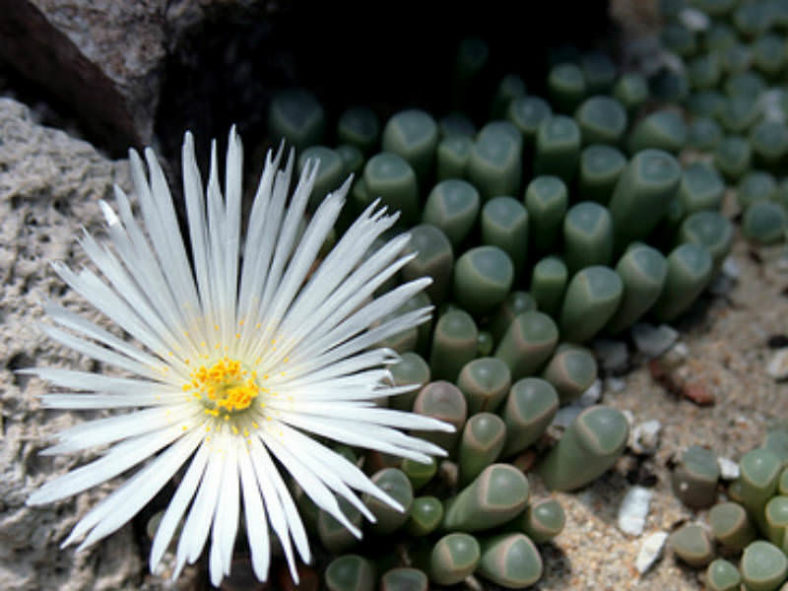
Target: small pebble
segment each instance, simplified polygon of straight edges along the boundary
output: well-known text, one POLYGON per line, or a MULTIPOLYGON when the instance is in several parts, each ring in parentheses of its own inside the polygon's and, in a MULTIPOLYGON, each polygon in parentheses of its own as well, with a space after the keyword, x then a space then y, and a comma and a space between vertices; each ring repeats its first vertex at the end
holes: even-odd
POLYGON ((735 281, 721 273, 715 276, 709 285, 708 289, 711 294, 717 296, 724 296, 729 294, 733 289, 735 285, 735 281))
POLYGON ((697 381, 692 381, 682 385, 681 390, 681 394, 699 406, 707 406, 715 404, 715 397, 713 393, 704 383, 697 381))
POLYGON ((636 569, 641 576, 648 571, 661 557, 668 537, 668 533, 660 531, 649 535, 645 537, 642 543, 636 559, 636 569))
POLYGON ((659 445, 659 436, 661 429, 661 422, 655 419, 653 419, 638 424, 631 430, 630 435, 629 447, 637 454, 644 454, 653 455, 656 451, 659 445))
POLYGON ((566 428, 585 408, 576 403, 565 407, 559 408, 551 424, 551 426, 566 428))
POLYGON ((635 536, 641 535, 645 526, 646 518, 648 514, 650 503, 653 493, 651 490, 640 486, 633 486, 626 494, 623 499, 619 508, 617 519, 619 529, 625 533, 635 536))
POLYGON ((593 348, 602 368, 608 372, 617 373, 622 373, 627 369, 629 353, 625 342, 611 339, 598 339, 593 343, 593 348))
POLYGON ((723 274, 731 279, 735 280, 739 278, 741 274, 740 266, 733 257, 729 256, 724 259, 721 269, 723 274))
POLYGON ((708 15, 701 11, 693 8, 685 8, 679 12, 679 19, 684 26, 692 31, 703 31, 709 28, 710 23, 710 19, 708 15))
POLYGON ((613 377, 608 377, 605 381, 605 389, 614 392, 619 392, 623 391, 626 387, 626 380, 621 378, 613 377))
POLYGON ((684 364, 689 356, 689 349, 685 342, 678 341, 663 354, 660 358, 660 360, 663 366, 668 369, 672 369, 684 364))
POLYGON ((784 348, 777 350, 772 357, 767 366, 767 373, 776 380, 783 380, 788 378, 788 347, 784 347, 784 348))
POLYGON ((633 326, 631 330, 632 337, 638 350, 648 357, 656 357, 664 353, 675 343, 678 338, 679 334, 676 330, 666 324, 662 324, 657 327, 650 324, 642 323, 638 323, 633 326))
POLYGON ((736 480, 740 475, 740 469, 738 463, 724 457, 718 457, 717 460, 720 470, 720 476, 722 480, 728 480, 726 481, 736 480))
POLYGON ((600 399, 602 394, 602 381, 597 378, 592 384, 580 397, 577 402, 578 405, 582 407, 587 407, 597 403, 600 399))

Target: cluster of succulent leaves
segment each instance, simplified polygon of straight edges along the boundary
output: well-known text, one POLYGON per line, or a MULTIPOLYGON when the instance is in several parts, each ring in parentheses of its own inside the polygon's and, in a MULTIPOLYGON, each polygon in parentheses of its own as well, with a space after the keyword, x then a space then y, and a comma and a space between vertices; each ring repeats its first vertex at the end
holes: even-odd
POLYGON ((669 544, 680 559, 692 567, 706 567, 706 585, 712 591, 737 591, 743 583, 748 590, 768 591, 780 588, 788 576, 788 422, 769 431, 762 446, 745 454, 739 462, 740 476, 724 489, 726 501, 719 501, 720 471, 714 452, 699 446, 693 446, 684 451, 673 473, 673 488, 676 495, 689 507, 699 509, 711 507, 708 516, 708 524, 686 523, 670 535, 669 544), (739 567, 731 562, 738 557, 739 567))
MULTIPOLYGON (((409 230, 415 257, 399 273, 402 281, 430 275, 434 283, 401 311, 432 304, 437 308, 431 324, 394 336, 381 343, 399 352, 402 360, 390 368, 396 385, 414 384, 414 391, 380 403, 440 418, 456 426, 456 434, 422 434, 448 450, 449 460, 424 465, 371 454, 358 459, 376 482, 407 509, 401 514, 371 499, 367 503, 378 522, 363 526, 361 514, 348 504, 345 511, 366 533, 362 546, 339 523, 300 500, 311 529, 333 558, 323 576, 329 589, 394 589, 456 584, 473 573, 508 588, 524 588, 541 578, 542 562, 537 546, 561 532, 565 515, 554 498, 529 499, 529 482, 514 461, 544 435, 559 407, 576 401, 597 379, 597 360, 583 345, 598 335, 621 335, 642 318, 671 322, 686 312, 708 285, 730 250, 735 227, 721 211, 726 184, 738 181, 745 236, 768 244, 784 236, 788 183, 779 185, 767 171, 749 172, 752 163, 775 170, 788 151, 788 128, 760 114, 741 120, 743 95, 760 104, 749 85, 731 73, 730 97, 702 86, 700 65, 687 65, 686 73, 662 72, 651 81, 639 73, 621 73, 607 55, 595 51, 552 65, 547 80, 547 99, 529 93, 519 75, 504 76, 491 102, 489 121, 480 127, 458 110, 437 119, 417 107, 396 112, 384 122, 370 107, 348 107, 330 130, 324 109, 310 92, 298 88, 278 93, 268 111, 271 137, 282 137, 297 149, 299 168, 312 158, 320 161, 314 200, 339 186, 349 174, 355 175, 346 214, 336 229, 337 234, 376 198, 400 213, 398 231, 409 230), (721 106, 703 112, 709 93, 717 93, 721 106), (763 207, 780 209, 765 216, 763 207)), ((612 466, 625 448, 629 425, 619 410, 597 404, 582 411, 534 468, 550 490, 573 490, 586 485, 612 466)), ((453 91, 460 97, 476 83, 489 58, 486 44, 473 38, 459 45, 453 91)), ((673 28, 680 12, 666 5, 665 43, 676 50, 673 28)), ((693 41, 681 55, 698 58, 696 35, 683 29, 693 41)))
POLYGON ((664 125, 666 142, 685 141, 715 167, 728 183, 735 186, 738 206, 743 213, 741 228, 744 235, 755 243, 772 244, 784 240, 788 224, 788 177, 783 176, 788 159, 788 88, 785 76, 788 66, 786 35, 788 31, 788 2, 781 0, 762 0, 743 2, 735 0, 663 0, 660 5, 666 23, 662 30, 662 44, 676 57, 671 68, 660 73, 654 85, 665 98, 682 105, 690 116, 688 126, 678 121, 664 125))

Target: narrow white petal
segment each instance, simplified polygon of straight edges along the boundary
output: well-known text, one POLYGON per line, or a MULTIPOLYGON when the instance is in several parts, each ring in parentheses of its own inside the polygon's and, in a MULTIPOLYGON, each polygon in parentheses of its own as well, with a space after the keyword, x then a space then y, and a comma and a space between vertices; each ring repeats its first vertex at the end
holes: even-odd
POLYGON ((178 425, 129 439, 115 446, 103 457, 45 484, 27 498, 27 505, 37 505, 51 502, 71 496, 108 480, 146 459, 177 438, 183 432, 178 425))
POLYGON ((249 452, 245 446, 239 446, 238 455, 239 469, 241 480, 247 536, 250 546, 252 566, 256 576, 261 581, 266 582, 270 563, 270 544, 268 530, 268 519, 265 508, 249 456, 249 452))
POLYGON ((95 507, 77 524, 65 545, 80 537, 86 532, 90 532, 77 550, 82 550, 120 528, 143 508, 161 489, 172 477, 194 451, 201 439, 200 433, 191 432, 173 444, 95 507))
POLYGON ((52 455, 64 453, 72 453, 90 448, 108 444, 123 439, 158 430, 177 423, 183 428, 194 424, 194 420, 198 415, 198 411, 193 404, 183 404, 178 406, 168 407, 156 407, 140 411, 85 422, 61 432, 56 435, 58 443, 41 451, 42 455, 52 455))
POLYGON ((192 499, 205 471, 209 455, 209 445, 203 443, 199 448, 168 506, 160 522, 153 540, 149 561, 149 569, 154 572, 169 545, 173 535, 185 512, 188 505, 192 499))

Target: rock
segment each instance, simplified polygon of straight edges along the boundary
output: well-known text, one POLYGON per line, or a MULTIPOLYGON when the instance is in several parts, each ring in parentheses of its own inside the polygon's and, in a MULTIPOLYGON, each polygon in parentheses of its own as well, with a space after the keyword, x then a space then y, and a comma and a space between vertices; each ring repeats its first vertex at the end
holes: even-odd
POLYGON ((639 486, 633 486, 626 493, 619 507, 617 518, 617 523, 620 530, 625 533, 630 535, 637 536, 641 535, 644 529, 653 492, 647 488, 639 486))
POLYGON ((676 330, 666 324, 662 324, 657 327, 644 323, 638 323, 633 326, 631 330, 632 337, 638 350, 649 358, 657 357, 665 352, 675 343, 678 338, 679 334, 676 330))
POLYGON ((776 351, 773 355, 767 366, 767 374, 776 380, 783 380, 788 378, 788 347, 784 347, 776 351))
POLYGON ((615 373, 622 373, 627 369, 629 356, 626 343, 622 341, 607 339, 596 339, 593 344, 593 348, 601 366, 605 371, 615 373))
POLYGON ((659 559, 662 556, 668 536, 667 532, 659 531, 645 537, 642 543, 637 557, 635 566, 639 574, 643 576, 659 559))
POLYGON ((102 589, 139 588, 144 567, 131 527, 127 525, 100 544, 82 552, 58 547, 75 524, 111 487, 94 488, 58 503, 41 507, 27 507, 24 502, 34 489, 86 461, 89 454, 51 457, 38 455, 54 433, 83 419, 85 415, 41 410, 36 398, 50 389, 41 380, 14 373, 16 369, 32 366, 67 366, 84 370, 92 368, 87 359, 48 340, 35 325, 42 315, 41 302, 49 300, 97 320, 97 314, 63 284, 50 267, 52 261, 63 260, 76 267, 85 262, 73 243, 83 227, 96 231, 102 223, 97 201, 110 196, 112 183, 129 186, 127 163, 108 161, 87 143, 69 138, 65 133, 34 124, 29 109, 10 99, 0 99, 0 266, 3 321, 0 325, 0 357, 6 360, 0 368, 0 403, 5 422, 0 449, 0 529, 3 533, 0 549, 0 589, 102 589))
POLYGON ((718 457, 717 460, 720 470, 720 479, 728 481, 736 480, 740 474, 739 464, 725 457, 718 457))
POLYGON ((659 445, 659 436, 661 429, 661 422, 655 419, 638 423, 630 432, 629 446, 632 451, 638 454, 645 454, 652 455, 656 452, 659 445))
POLYGON ((700 406, 709 406, 715 404, 715 395, 705 383, 698 381, 691 381, 681 385, 681 395, 700 406))
POLYGON ((692 31, 703 31, 709 28, 710 23, 710 19, 708 15, 701 11, 693 8, 683 8, 679 14, 679 20, 684 26, 692 31))
POLYGON ((731 256, 727 256, 724 260, 721 269, 722 274, 733 280, 737 280, 741 274, 741 270, 739 265, 735 259, 731 256))
POLYGON ((597 403, 600 399, 602 394, 602 381, 597 378, 587 390, 581 395, 577 401, 577 404, 582 407, 587 407, 597 403))
POLYGON ((626 387, 627 383, 625 379, 613 377, 609 377, 605 379, 605 389, 611 392, 619 392, 623 391, 626 387))
POLYGON ((585 408, 577 403, 571 405, 559 408, 551 424, 551 426, 564 429, 569 426, 572 422, 585 408))
POLYGON ((154 118, 157 109, 165 49, 166 24, 165 17, 166 0, 144 0, 132 2, 118 2, 114 0, 12 0, 4 11, 4 17, 0 23, 0 57, 23 76, 43 87, 74 109, 86 130, 118 154, 125 152, 129 145, 146 145, 152 142, 154 118))

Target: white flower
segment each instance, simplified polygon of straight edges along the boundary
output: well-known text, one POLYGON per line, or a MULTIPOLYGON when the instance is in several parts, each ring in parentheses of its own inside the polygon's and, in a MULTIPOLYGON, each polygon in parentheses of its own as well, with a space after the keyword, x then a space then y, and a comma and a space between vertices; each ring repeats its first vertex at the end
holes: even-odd
POLYGON ((150 180, 138 155, 131 151, 131 169, 142 220, 135 219, 128 197, 116 186, 117 213, 102 201, 111 248, 85 233, 80 243, 100 274, 88 269, 74 271, 57 262, 54 270, 71 287, 140 344, 139 348, 69 311, 48 304, 47 313, 58 326, 42 327, 52 339, 133 377, 121 377, 54 368, 28 370, 66 391, 44 395, 42 404, 55 409, 128 409, 124 414, 85 422, 58 434, 58 443, 42 453, 73 453, 98 446, 111 446, 100 458, 44 485, 27 499, 31 506, 56 501, 91 488, 139 465, 136 473, 82 517, 63 545, 82 539, 80 549, 95 543, 128 522, 185 464, 189 464, 160 522, 151 550, 150 569, 156 569, 180 522, 186 518, 177 544, 175 577, 200 555, 210 532, 210 575, 215 586, 228 574, 242 506, 254 573, 262 581, 268 576, 272 533, 278 537, 293 577, 297 580, 293 545, 304 562, 311 560, 306 531, 279 468, 284 468, 316 504, 358 536, 362 534, 340 511, 336 495, 346 499, 370 520, 375 520, 354 491, 364 492, 402 510, 398 503, 376 486, 360 469, 310 435, 423 461, 444 450, 398 429, 453 430, 435 419, 378 407, 372 400, 405 391, 391 385, 386 365, 398 360, 394 351, 374 347, 381 339, 428 320, 430 308, 408 312, 392 320, 384 319, 430 283, 428 279, 412 281, 374 299, 372 294, 411 259, 403 253, 409 237, 400 234, 369 256, 370 246, 397 220, 375 202, 360 216, 316 269, 316 256, 337 219, 350 181, 325 198, 307 224, 305 212, 318 164, 308 163, 288 204, 293 155, 279 171, 281 153, 267 158, 243 237, 241 233, 242 146, 234 130, 230 134, 226 164, 225 195, 221 196, 215 143, 212 150, 206 201, 190 135, 186 135, 182 153, 184 193, 191 250, 184 245, 166 179, 151 149, 145 152, 150 180))

